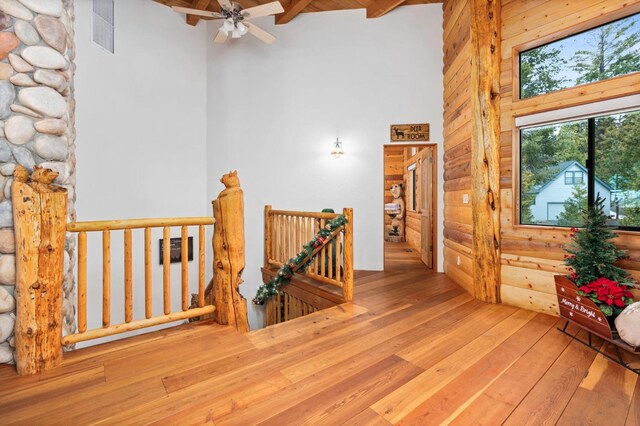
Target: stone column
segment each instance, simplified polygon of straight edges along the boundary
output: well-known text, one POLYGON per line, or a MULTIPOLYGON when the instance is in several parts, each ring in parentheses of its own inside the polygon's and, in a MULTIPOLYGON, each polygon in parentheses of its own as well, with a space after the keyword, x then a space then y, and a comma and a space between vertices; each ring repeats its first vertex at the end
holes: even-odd
MULTIPOLYGON (((73 82, 75 49, 73 27, 73 0, 0 0, 0 363, 14 363, 14 327, 15 245, 10 192, 14 167, 17 163, 32 171, 35 164, 58 171, 60 176, 54 182, 68 189, 68 221, 75 221, 75 143, 73 82)), ((73 272, 75 253, 75 240, 69 235, 66 240, 63 289, 64 335, 75 332, 75 284, 73 272)))

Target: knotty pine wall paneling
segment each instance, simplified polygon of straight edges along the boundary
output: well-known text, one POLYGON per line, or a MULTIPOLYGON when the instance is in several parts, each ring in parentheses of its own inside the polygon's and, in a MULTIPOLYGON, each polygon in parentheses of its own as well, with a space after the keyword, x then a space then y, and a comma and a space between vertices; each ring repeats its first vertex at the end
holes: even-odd
POLYGON ((446 274, 473 295, 472 220, 471 187, 471 130, 470 111, 471 64, 469 60, 471 50, 470 37, 470 6, 468 0, 445 0, 443 4, 444 22, 443 27, 444 39, 444 195, 444 269, 446 274), (462 203, 465 193, 468 197, 469 203, 462 203))
MULTIPOLYGON (((515 117, 548 110, 579 105, 590 102, 640 93, 640 78, 637 73, 521 100, 517 98, 518 80, 513 76, 517 72, 518 52, 560 38, 627 16, 640 10, 640 1, 583 0, 579 1, 502 0, 501 99, 501 269, 501 301, 505 303, 537 311, 558 314, 558 308, 553 278, 554 274, 566 274, 566 268, 562 263, 564 246, 569 242, 569 230, 565 228, 526 226, 517 226, 517 162, 513 158, 517 151, 517 131, 514 127, 515 117)), ((618 246, 629 251, 630 259, 621 264, 632 273, 636 280, 640 279, 640 234, 619 232, 618 246)))

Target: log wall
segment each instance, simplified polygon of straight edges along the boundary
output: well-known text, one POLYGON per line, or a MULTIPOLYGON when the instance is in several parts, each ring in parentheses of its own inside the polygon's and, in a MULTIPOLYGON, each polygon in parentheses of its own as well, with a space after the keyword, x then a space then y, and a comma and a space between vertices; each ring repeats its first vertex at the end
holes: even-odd
MULTIPOLYGON (((612 20, 629 15, 640 8, 640 1, 617 1, 587 0, 567 2, 547 1, 502 0, 502 10, 501 115, 501 264, 501 302, 529 309, 557 314, 558 310, 553 274, 567 272, 562 263, 564 245, 569 241, 568 229, 533 226, 515 226, 516 216, 514 209, 518 202, 515 198, 518 183, 514 178, 514 154, 518 155, 514 126, 515 117, 541 111, 566 107, 632 94, 640 93, 640 79, 637 74, 568 89, 523 100, 517 98, 517 82, 514 78, 514 66, 517 62, 517 51, 532 47, 591 28, 612 20)), ((640 279, 640 235, 628 233, 619 237, 618 246, 628 250, 631 257, 623 266, 630 270, 636 279, 640 279)))
MULTIPOLYGON (((624 1, 587 0, 576 2, 561 2, 553 0, 501 0, 500 127, 500 238, 501 258, 500 281, 500 300, 505 303, 537 311, 558 314, 558 309, 553 275, 567 272, 562 262, 564 245, 569 242, 568 229, 562 228, 517 225, 516 214, 518 181, 514 179, 518 143, 514 117, 640 93, 640 80, 637 74, 629 75, 564 90, 523 100, 517 98, 517 81, 514 77, 519 51, 524 50, 562 38, 640 11, 640 0, 624 1)), ((443 4, 444 20, 444 187, 445 193, 444 250, 446 274, 473 294, 472 203, 463 204, 463 194, 471 194, 471 36, 470 0, 445 0, 443 4)), ((635 233, 619 232, 618 246, 629 251, 630 259, 620 264, 631 272, 636 281, 640 279, 640 237, 635 233)))
POLYGON ((471 183, 471 108, 470 104, 471 66, 469 59, 471 50, 470 29, 470 6, 468 0, 445 0, 443 4, 444 22, 443 26, 444 34, 444 172, 444 272, 473 295, 472 222, 471 183), (464 194, 468 195, 470 203, 463 203, 464 194))

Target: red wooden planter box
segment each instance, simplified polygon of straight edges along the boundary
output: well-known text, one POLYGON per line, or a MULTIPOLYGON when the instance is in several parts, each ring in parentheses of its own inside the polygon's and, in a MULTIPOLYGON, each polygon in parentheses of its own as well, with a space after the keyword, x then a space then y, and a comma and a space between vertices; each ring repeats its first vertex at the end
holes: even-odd
POLYGON ((610 341, 613 340, 613 334, 609 323, 606 317, 593 301, 586 297, 577 294, 578 288, 570 279, 562 275, 554 276, 560 313, 562 317, 610 341))

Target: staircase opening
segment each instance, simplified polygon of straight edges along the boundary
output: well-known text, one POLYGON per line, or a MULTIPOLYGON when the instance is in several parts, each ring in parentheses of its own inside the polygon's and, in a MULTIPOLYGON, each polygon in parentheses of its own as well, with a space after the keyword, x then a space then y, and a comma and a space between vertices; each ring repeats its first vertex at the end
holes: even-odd
POLYGON ((428 143, 421 144, 390 144, 384 146, 384 176, 383 180, 384 202, 383 210, 384 218, 384 270, 389 271, 424 265, 433 270, 437 260, 435 227, 437 206, 436 179, 436 145, 428 143))

